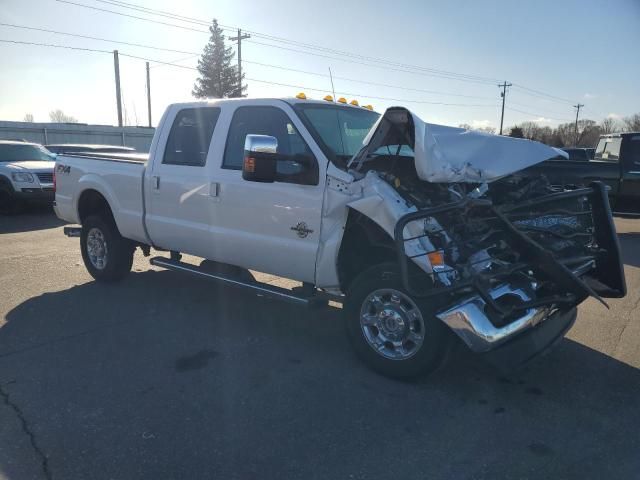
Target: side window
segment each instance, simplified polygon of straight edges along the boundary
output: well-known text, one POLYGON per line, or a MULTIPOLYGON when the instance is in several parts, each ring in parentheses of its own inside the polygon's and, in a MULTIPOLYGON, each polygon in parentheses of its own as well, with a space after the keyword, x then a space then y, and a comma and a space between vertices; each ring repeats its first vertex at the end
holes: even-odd
POLYGON ((640 166, 640 136, 633 136, 630 140, 629 145, 629 149, 628 149, 630 157, 630 162, 624 162, 631 166, 634 170, 638 170, 640 166))
POLYGON ((215 126, 221 109, 213 107, 202 107, 200 108, 187 108, 180 111, 173 122, 166 145, 162 164, 190 166, 204 166, 215 126))
POLYGON ((278 162, 277 171, 282 177, 279 181, 291 183, 312 184, 318 184, 318 167, 308 146, 284 111, 275 107, 263 106, 265 107, 239 107, 234 113, 229 130, 222 168, 241 170, 244 156, 244 147, 246 136, 250 134, 267 135, 275 137, 278 143, 277 153, 290 157, 300 155, 313 160, 314 166, 306 168, 301 164, 292 159, 278 162))

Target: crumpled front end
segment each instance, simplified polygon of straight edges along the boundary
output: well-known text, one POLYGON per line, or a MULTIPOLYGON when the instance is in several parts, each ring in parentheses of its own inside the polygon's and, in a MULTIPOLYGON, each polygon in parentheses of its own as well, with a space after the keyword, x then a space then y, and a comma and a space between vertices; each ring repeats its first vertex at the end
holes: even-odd
POLYGON ((597 182, 586 188, 570 191, 551 191, 545 180, 510 177, 491 185, 485 191, 475 190, 455 201, 417 210, 402 217, 396 225, 395 240, 405 288, 414 296, 433 298, 435 315, 444 322, 475 352, 490 351, 550 319, 568 315, 582 301, 591 295, 605 304, 603 297, 623 297, 627 291, 620 259, 619 246, 604 185, 597 182), (424 234, 435 248, 408 255, 406 246, 424 234), (413 262, 419 255, 431 259, 432 272, 418 271, 413 262), (423 233, 417 237, 415 225, 422 225, 423 233))

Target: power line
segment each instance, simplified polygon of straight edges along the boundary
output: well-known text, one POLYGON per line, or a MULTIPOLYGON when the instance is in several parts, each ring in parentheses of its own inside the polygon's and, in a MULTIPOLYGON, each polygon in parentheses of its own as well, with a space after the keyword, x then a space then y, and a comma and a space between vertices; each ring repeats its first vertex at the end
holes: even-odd
MULTIPOLYGON (((316 52, 312 52, 260 42, 254 40, 249 42, 265 46, 283 49, 305 54, 318 56, 334 60, 343 61, 381 68, 385 68, 406 73, 419 73, 406 70, 409 69, 418 70, 421 74, 435 77, 453 79, 475 83, 486 84, 494 83, 496 81, 485 77, 471 75, 424 67, 403 64, 386 60, 363 56, 358 54, 329 49, 325 47, 313 46, 307 46, 308 44, 286 40, 292 44, 296 44, 305 48, 312 48, 335 55, 340 55, 344 57, 356 58, 360 58, 365 60, 370 63, 360 62, 355 62, 334 56, 324 55, 316 52), (398 66, 404 69, 385 67, 381 65, 371 65, 371 62, 383 63, 386 65, 398 66)), ((147 18, 137 16, 84 4, 79 3, 68 0, 55 0, 62 3, 70 4, 86 8, 154 23, 204 33, 208 33, 208 31, 147 18)), ((285 41, 277 37, 256 33, 246 29, 246 31, 266 39, 273 41, 285 41)), ((230 30, 229 26, 223 29, 230 30)), ((123 4, 121 8, 127 8, 123 4)))
POLYGON ((42 46, 59 48, 75 50, 84 51, 104 53, 112 54, 112 51, 106 50, 95 49, 80 47, 75 47, 62 45, 42 43, 22 41, 12 40, 0 39, 0 42, 6 43, 19 44, 38 46, 42 46))
MULTIPOLYGON (((492 104, 470 104, 458 103, 436 102, 417 100, 402 99, 342 91, 343 95, 391 101, 405 103, 423 104, 462 107, 496 107, 492 104)), ((112 54, 113 52, 106 50, 91 49, 44 43, 17 41, 0 39, 1 42, 59 48, 112 54)), ((305 90, 325 92, 329 89, 322 89, 314 88, 302 85, 283 83, 254 78, 246 78, 250 81, 305 90)), ((132 58, 136 59, 195 71, 197 68, 172 63, 150 58, 118 52, 119 56, 132 58)))
MULTIPOLYGON (((105 42, 110 43, 119 44, 160 51, 189 54, 189 56, 168 62, 170 64, 189 59, 200 55, 200 53, 142 44, 86 35, 28 26, 4 23, 0 22, 0 26, 36 31, 105 42)), ((377 86, 413 91, 421 93, 460 97, 465 98, 483 99, 487 100, 492 98, 486 96, 468 95, 434 90, 420 89, 402 86, 356 79, 347 77, 335 76, 334 78, 341 80, 377 86)), ((265 63, 243 59, 245 63, 300 73, 328 78, 329 76, 325 74, 265 63)))
MULTIPOLYGON (((383 63, 409 69, 416 69, 453 76, 457 76, 494 83, 496 79, 477 75, 460 73, 409 64, 405 64, 388 60, 345 51, 293 40, 282 37, 266 34, 260 32, 243 29, 245 31, 255 36, 270 40, 293 45, 310 49, 322 51, 336 55, 352 57, 372 62, 383 63)), ((118 0, 94 0, 99 2, 130 9, 177 20, 208 26, 210 22, 192 17, 188 17, 166 11, 146 7, 131 3, 118 0)), ((239 28, 226 25, 219 24, 222 28, 230 30, 236 30, 239 28)))
POLYGON ((100 37, 88 36, 90 35, 77 34, 41 28, 5 23, 0 22, 0 26, 9 27, 19 29, 23 29, 73 37, 120 44, 125 45, 170 52, 197 55, 201 55, 198 53, 187 51, 165 48, 130 42, 121 41, 100 37))
POLYGON ((126 17, 144 21, 152 23, 161 24, 166 26, 170 26, 183 29, 201 33, 210 33, 206 30, 196 29, 191 27, 183 26, 162 21, 149 19, 142 17, 132 15, 107 9, 97 7, 78 3, 67 0, 55 0, 61 3, 64 3, 78 6, 98 11, 120 15, 126 17))
POLYGON ((538 90, 532 89, 516 83, 515 82, 514 87, 518 89, 524 92, 523 93, 536 97, 551 99, 556 101, 565 102, 570 104, 574 101, 546 93, 538 90))
MULTIPOLYGON (((437 94, 445 96, 452 96, 468 98, 491 100, 491 97, 460 94, 440 91, 421 89, 389 84, 374 82, 346 77, 336 76, 334 74, 333 78, 336 79, 353 82, 375 86, 385 87, 430 94, 437 94)), ((247 60, 242 60, 246 63, 273 68, 296 72, 305 74, 318 76, 326 78, 330 78, 330 75, 305 70, 293 69, 288 67, 247 60)))
POLYGON ((288 47, 261 42, 253 40, 247 40, 247 42, 260 45, 285 50, 310 55, 345 62, 351 64, 355 64, 388 70, 417 75, 463 81, 487 85, 490 83, 485 81, 464 79, 460 78, 447 76, 442 74, 430 73, 419 71, 415 71, 380 65, 334 57, 315 52, 308 52, 288 47))
MULTIPOLYGON (((465 74, 401 63, 352 53, 288 39, 245 29, 245 31, 257 37, 305 48, 348 57, 364 59, 370 62, 384 63, 386 65, 394 65, 409 69, 429 72, 436 77, 454 79, 479 83, 494 83, 496 79, 470 74, 465 74)), ((118 0, 94 0, 100 2, 126 9, 130 9, 149 14, 180 21, 200 25, 210 25, 207 21, 147 7, 118 0)), ((201 30, 151 19, 129 15, 124 13, 100 8, 67 0, 56 0, 61 2, 101 11, 154 23, 206 33, 201 30)), ((527 87, 520 84, 515 84, 516 87, 522 89, 527 95, 538 96, 550 100, 565 102, 572 104, 570 100, 527 87)), ((219 24, 224 30, 234 30, 237 28, 219 24)), ((290 50, 313 55, 313 52, 290 49, 290 50)), ((272 47, 278 47, 272 44, 254 42, 254 43, 272 47)), ((335 60, 344 60, 340 58, 326 57, 335 60)), ((396 70, 405 73, 414 73, 404 70, 396 70)), ((363 64, 369 66, 373 65, 363 64)))
POLYGON ((508 110, 516 112, 534 117, 543 118, 547 118, 552 120, 563 121, 571 121, 571 119, 565 118, 561 118, 551 117, 539 114, 529 112, 517 109, 510 107, 504 107, 508 110))
POLYGON ((546 108, 542 108, 538 105, 525 104, 517 102, 510 100, 509 103, 510 105, 514 105, 528 109, 540 110, 554 115, 562 115, 563 113, 564 112, 560 112, 553 110, 553 111, 546 108))

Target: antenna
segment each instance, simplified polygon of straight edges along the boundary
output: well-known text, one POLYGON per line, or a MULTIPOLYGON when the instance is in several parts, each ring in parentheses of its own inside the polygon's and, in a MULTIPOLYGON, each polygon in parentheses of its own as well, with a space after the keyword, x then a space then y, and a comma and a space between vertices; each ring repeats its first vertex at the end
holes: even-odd
POLYGON ((334 84, 331 69, 329 66, 329 71, 331 83, 332 90, 333 96, 333 100, 334 104, 336 102, 336 98, 334 84))

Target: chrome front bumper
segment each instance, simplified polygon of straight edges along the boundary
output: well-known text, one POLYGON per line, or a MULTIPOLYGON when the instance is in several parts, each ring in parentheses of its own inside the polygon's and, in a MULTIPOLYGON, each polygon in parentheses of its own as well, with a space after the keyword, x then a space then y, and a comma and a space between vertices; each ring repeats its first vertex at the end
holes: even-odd
MULTIPOLYGON (((520 333, 539 324, 548 318, 552 312, 550 307, 529 308, 519 317, 501 327, 496 327, 491 321, 486 312, 487 304, 478 294, 465 299, 453 307, 436 314, 436 316, 451 328, 469 347, 472 351, 480 353, 489 351, 520 333)), ((516 296, 524 302, 531 301, 533 288, 514 287, 508 284, 504 284, 495 288, 489 292, 492 298, 496 300, 507 295, 516 296)))

